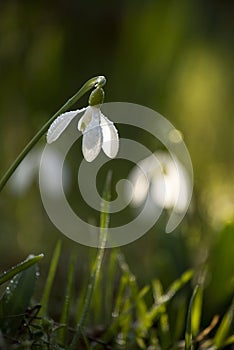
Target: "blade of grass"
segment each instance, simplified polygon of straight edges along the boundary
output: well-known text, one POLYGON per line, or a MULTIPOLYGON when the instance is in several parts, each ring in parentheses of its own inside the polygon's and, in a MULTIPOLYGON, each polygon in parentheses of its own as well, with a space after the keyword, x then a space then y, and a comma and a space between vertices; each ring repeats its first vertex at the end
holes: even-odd
POLYGON ((191 324, 191 328, 192 334, 195 338, 198 335, 200 327, 201 317, 202 313, 203 295, 203 288, 200 284, 197 288, 197 292, 194 299, 192 307, 191 324))
POLYGON ((144 296, 150 291, 150 287, 151 286, 147 285, 141 289, 138 293, 139 294, 135 297, 136 309, 136 319, 137 319, 135 327, 136 339, 137 343, 141 348, 145 348, 145 337, 148 331, 146 326, 144 322, 145 316, 147 312, 147 305, 144 299, 144 296))
POLYGON ((61 328, 58 332, 58 339, 61 345, 65 346, 66 337, 67 333, 67 326, 69 322, 69 314, 70 306, 72 298, 73 284, 74 275, 75 261, 76 256, 74 252, 71 256, 69 264, 68 276, 68 280, 66 290, 63 306, 60 320, 60 324, 62 324, 66 325, 65 327, 61 328))
POLYGON ((40 254, 36 256, 32 255, 30 255, 27 259, 13 267, 11 269, 0 274, 0 285, 1 285, 11 279, 16 275, 24 270, 40 261, 44 256, 43 254, 40 254))
MULTIPOLYGON (((135 308, 136 308, 137 313, 142 315, 146 309, 146 306, 143 297, 147 294, 149 290, 149 286, 146 286, 136 294, 133 287, 134 282, 132 278, 133 275, 128 273, 130 272, 124 269, 124 272, 120 279, 118 292, 117 293, 116 300, 113 313, 112 314, 112 322, 108 328, 103 339, 108 343, 115 337, 118 331, 121 327, 122 323, 124 323, 124 319, 133 313, 135 308), (131 298, 130 303, 128 303, 130 298, 131 298), (126 308, 127 303, 129 308, 126 308), (132 298, 133 294, 135 298, 132 298)), ((136 324, 136 335, 138 330, 138 329, 136 324)), ((138 337, 141 338, 141 332, 138 337)))
POLYGON ((10 334, 14 334, 22 321, 27 308, 28 308, 31 298, 33 294, 36 281, 37 275, 38 270, 37 265, 34 264, 16 275, 15 275, 6 288, 4 293, 0 301, 0 327, 5 333, 10 334))
POLYGON ((82 333, 84 343, 87 350, 91 350, 91 348, 88 341, 87 337, 82 333))
POLYGON ((185 350, 192 350, 193 348, 193 343, 192 324, 192 315, 194 303, 197 294, 200 286, 198 285, 196 285, 193 291, 193 292, 189 305, 187 319, 186 325, 185 340, 185 350))
MULTIPOLYGON (((189 270, 184 273, 183 273, 181 277, 173 282, 166 293, 161 296, 163 297, 158 298, 157 303, 154 303, 151 308, 147 311, 143 318, 139 321, 144 323, 144 328, 148 329, 152 326, 153 322, 160 316, 163 311, 163 309, 164 305, 168 303, 174 296, 192 277, 194 273, 192 270, 189 270)), ((112 326, 113 327, 124 317, 128 313, 135 307, 136 307, 136 301, 137 303, 139 299, 139 295, 138 298, 134 301, 129 309, 123 313, 123 311, 116 321, 112 326)), ((128 267, 125 261, 121 261, 122 267, 121 267, 126 274, 130 274, 129 273, 128 267)), ((138 326, 141 327, 140 323, 138 326)), ((129 276, 126 277, 129 278, 129 276)))
MULTIPOLYGON (((169 318, 167 312, 166 305, 162 305, 162 312, 159 317, 160 336, 162 348, 165 349, 169 348, 171 341, 170 329, 169 324, 169 318)), ((155 303, 157 303, 157 300, 162 297, 163 293, 163 287, 159 279, 156 280, 154 280, 152 284, 155 303)))
POLYGON ((115 280, 115 277, 117 265, 117 261, 118 249, 116 248, 110 251, 108 267, 107 266, 107 271, 105 283, 105 300, 105 321, 109 323, 111 318, 111 308, 113 304, 113 296, 114 292, 113 288, 115 280))
POLYGON ((181 277, 175 280, 169 287, 166 293, 159 300, 160 303, 168 301, 185 285, 188 281, 190 281, 194 274, 194 271, 190 269, 190 270, 185 271, 181 276, 181 277))
POLYGON ((234 344, 234 335, 232 335, 224 342, 224 346, 225 346, 229 345, 234 344))
POLYGON ((84 302, 83 302, 85 298, 86 294, 86 286, 89 282, 89 278, 84 278, 84 280, 83 284, 84 284, 80 290, 79 289, 79 294, 76 303, 76 312, 74 320, 76 322, 73 324, 77 325, 81 316, 83 309, 84 302))
POLYGON ((41 305, 42 305, 38 316, 41 317, 42 317, 46 316, 48 307, 48 303, 54 279, 55 274, 57 267, 60 254, 61 250, 61 241, 59 240, 56 245, 51 262, 50 267, 45 285, 43 294, 41 300, 41 305))
POLYGON ((180 296, 172 306, 171 304, 171 312, 173 317, 171 317, 171 323, 173 326, 172 328, 171 326, 172 342, 172 343, 176 343, 180 340, 184 333, 186 319, 187 313, 187 301, 185 297, 180 296))
POLYGON ((97 324, 104 321, 103 318, 104 314, 103 316, 104 311, 103 309, 104 297, 102 287, 103 283, 103 279, 101 275, 99 274, 98 274, 94 288, 93 292, 92 301, 92 306, 90 309, 90 313, 89 318, 92 323, 93 324, 97 324))
POLYGON ((124 294, 127 287, 128 281, 128 277, 127 273, 124 273, 121 277, 119 285, 119 287, 116 298, 114 309, 112 313, 112 316, 115 318, 117 318, 120 314, 122 306, 122 305, 124 298, 124 294))
POLYGON ((147 322, 148 326, 146 327, 150 328, 153 323, 156 319, 158 317, 163 313, 163 309, 164 305, 170 301, 174 296, 192 277, 194 273, 192 270, 189 270, 184 273, 183 273, 181 277, 174 281, 169 287, 166 293, 161 296, 161 297, 157 299, 157 303, 154 303, 150 310, 147 313, 145 322, 147 322))
POLYGON ((93 293, 97 278, 98 278, 103 258, 105 249, 106 242, 109 223, 109 204, 110 198, 111 176, 110 171, 107 176, 105 188, 103 194, 103 199, 101 204, 100 227, 100 245, 95 262, 94 262, 90 277, 90 280, 85 298, 83 310, 79 321, 76 327, 76 332, 68 349, 71 350, 76 350, 78 345, 87 316, 93 293))
MULTIPOLYGON (((133 321, 133 313, 131 312, 127 312, 124 318, 121 318, 121 323, 120 321, 119 326, 120 330, 117 337, 117 343, 123 348, 127 349, 128 347, 128 341, 129 335, 133 321)), ((131 308, 131 303, 132 295, 129 295, 129 297, 125 299, 125 302, 123 306, 123 313, 131 308)), ((129 291, 130 293, 132 292, 130 291, 129 291)))
MULTIPOLYGON (((130 342, 134 339, 131 339, 132 337, 133 326, 135 318, 135 311, 133 306, 137 307, 140 303, 140 301, 148 291, 147 286, 139 292, 139 289, 136 282, 136 277, 133 275, 128 266, 126 267, 128 268, 124 271, 128 271, 128 287, 127 292, 124 299, 124 303, 122 311, 122 315, 125 317, 119 317, 119 326, 121 331, 119 335, 121 335, 121 342, 118 343, 122 346, 126 346, 124 347, 127 348, 131 347, 130 342)), ((138 336, 138 341, 141 338, 138 336)), ((128 265, 126 263, 125 261, 125 265, 128 265)))
POLYGON ((146 347, 144 338, 145 334, 144 329, 138 327, 139 323, 139 320, 141 320, 147 309, 146 304, 143 298, 150 290, 150 286, 146 285, 140 291, 135 277, 131 272, 128 277, 129 277, 128 286, 128 293, 125 297, 125 301, 122 312, 121 316, 119 318, 119 327, 121 330, 121 345, 126 347, 125 348, 131 347, 136 342, 140 348, 145 349, 146 347), (134 338, 136 337, 136 339, 133 339, 133 333, 135 333, 134 338))
POLYGON ((233 323, 234 313, 234 298, 229 309, 224 316, 216 333, 214 339, 214 343, 217 348, 219 348, 225 345, 225 341, 227 337, 231 327, 232 321, 233 323))

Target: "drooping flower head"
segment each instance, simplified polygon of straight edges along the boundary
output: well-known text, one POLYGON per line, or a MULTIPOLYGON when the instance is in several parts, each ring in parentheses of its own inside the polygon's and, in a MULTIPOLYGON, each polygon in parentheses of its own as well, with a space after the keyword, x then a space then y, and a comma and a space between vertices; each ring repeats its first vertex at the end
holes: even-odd
POLYGON ((82 114, 77 126, 78 130, 82 132, 83 136, 82 145, 82 151, 85 159, 89 162, 93 161, 98 155, 102 149, 107 156, 111 158, 115 158, 118 152, 119 142, 118 132, 114 125, 101 111, 101 106, 104 100, 104 92, 101 87, 97 86, 95 90, 91 94, 89 100, 89 106, 79 110, 72 111, 61 114, 51 125, 47 133, 47 141, 49 144, 57 140, 71 122, 77 115, 82 114))
POLYGON ((187 174, 186 170, 180 161, 175 156, 171 157, 170 154, 164 151, 158 151, 142 160, 134 167, 129 176, 129 180, 132 185, 132 206, 139 206, 144 203, 148 194, 150 195, 152 206, 158 206, 159 208, 170 209, 174 208, 175 212, 180 213, 186 210, 189 200, 188 174, 187 174))

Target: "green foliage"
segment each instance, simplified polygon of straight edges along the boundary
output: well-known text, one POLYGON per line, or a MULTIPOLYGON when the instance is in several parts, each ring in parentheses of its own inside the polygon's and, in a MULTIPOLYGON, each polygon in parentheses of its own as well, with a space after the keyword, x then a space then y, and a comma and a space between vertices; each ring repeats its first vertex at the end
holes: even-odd
POLYGON ((36 304, 33 300, 33 293, 38 272, 37 264, 44 255, 31 256, 0 276, 1 283, 9 281, 0 300, 0 339, 1 349, 58 349, 151 349, 178 349, 182 347, 188 350, 198 348, 202 350, 210 348, 219 349, 234 344, 233 324, 234 312, 234 300, 220 321, 216 315, 211 321, 210 325, 204 326, 202 319, 204 318, 206 301, 204 292, 209 266, 203 267, 198 271, 189 269, 176 279, 165 290, 161 279, 153 279, 150 285, 139 287, 137 278, 131 270, 123 254, 119 248, 108 251, 101 275, 100 270, 104 257, 105 243, 108 231, 109 216, 107 205, 110 195, 109 191, 110 181, 110 176, 105 190, 100 223, 100 247, 96 257, 90 265, 90 274, 87 289, 83 283, 78 296, 74 290, 76 255, 72 253, 68 266, 66 287, 60 312, 60 321, 56 322, 50 315, 50 310, 48 306, 53 295, 52 290, 61 255, 61 241, 57 242, 51 261, 41 300, 41 305, 36 304), (79 305, 78 312, 75 319, 76 327, 74 328, 74 318, 73 305, 79 305))
POLYGON ((234 317, 234 298, 229 309, 224 316, 216 333, 214 339, 214 343, 216 348, 219 348, 225 345, 227 341, 228 344, 233 338, 233 336, 232 335, 232 339, 228 338, 227 338, 229 331, 232 326, 234 317))
MULTIPOLYGON (((47 280, 45 284, 42 300, 44 307, 38 320, 39 307, 35 305, 32 298, 37 274, 37 264, 38 259, 34 259, 34 264, 30 266, 20 263, 21 269, 9 283, 0 301, 1 312, 0 325, 1 330, 0 339, 4 345, 1 349, 38 349, 67 349, 70 343, 70 348, 89 349, 148 349, 180 349, 182 343, 187 350, 200 346, 201 350, 213 346, 216 350, 234 343, 234 336, 232 332, 234 303, 233 302, 219 323, 212 324, 202 330, 201 325, 203 298, 203 285, 197 284, 192 290, 192 296, 189 302, 187 297, 186 286, 194 277, 194 271, 190 270, 184 273, 167 288, 166 293, 160 280, 156 279, 149 285, 139 288, 136 277, 131 271, 122 253, 118 249, 111 250, 108 258, 110 264, 106 276, 108 280, 108 292, 104 291, 106 287, 105 283, 99 284, 99 294, 104 294, 108 299, 108 305, 104 299, 101 307, 90 301, 95 300, 95 285, 98 276, 93 274, 99 272, 102 259, 99 253, 104 250, 100 248, 97 258, 90 267, 91 273, 90 280, 86 293, 78 296, 82 298, 83 310, 79 318, 76 330, 72 327, 72 307, 77 297, 73 291, 73 283, 75 275, 75 255, 71 255, 67 277, 67 284, 61 314, 60 323, 55 322, 49 315, 48 306, 51 295, 51 288, 53 284, 60 253, 61 246, 59 242, 52 258, 47 280), (173 330, 176 326, 171 315, 173 302, 177 303, 181 297, 186 301, 187 314, 186 318, 185 339, 181 334, 175 338, 173 330), (103 323, 103 305, 105 305, 108 315, 106 323, 94 324, 90 318, 92 314, 99 313, 98 318, 103 323), (90 329, 84 327, 86 323, 90 325, 90 329), (96 327, 100 327, 98 334, 95 330, 96 327), (117 280, 117 285, 113 282, 117 280)), ((179 306, 177 312, 181 312, 179 306)))
MULTIPOLYGON (((194 307, 195 303, 195 301, 197 298, 199 287, 200 286, 196 286, 194 289, 192 297, 189 304, 187 320, 185 338, 185 350, 192 350, 193 348, 193 342, 192 344, 193 338, 192 323, 192 319, 194 319, 196 318, 197 310, 195 309, 198 309, 194 307)), ((199 305, 198 303, 196 306, 199 305)))
POLYGON ((0 300, 0 328, 4 333, 9 334, 14 334, 19 327, 24 317, 25 312, 29 306, 34 290, 36 279, 38 273, 36 263, 41 260, 43 256, 42 254, 37 256, 29 256, 26 260, 19 264, 15 266, 10 270, 2 274, 0 278, 2 283, 8 280, 13 276, 5 290, 0 300))
POLYGON ((45 255, 41 254, 37 256, 31 255, 24 261, 11 268, 10 270, 6 271, 5 271, 1 274, 0 275, 0 285, 1 285, 11 279, 16 275, 23 271, 29 267, 35 264, 40 261, 43 257, 45 255))
POLYGON ((0 319, 1 321, 0 326, 3 332, 6 332, 7 334, 11 334, 15 332, 23 319, 24 313, 29 305, 32 295, 34 290, 37 270, 34 264, 26 270, 18 274, 11 280, 9 284, 6 288, 0 302, 0 319))
POLYGON ((71 256, 69 263, 68 278, 65 296, 62 310, 61 314, 60 323, 66 325, 59 330, 58 338, 59 342, 63 345, 65 345, 66 338, 67 332, 67 327, 69 323, 69 317, 70 309, 72 298, 73 289, 74 271, 76 258, 74 252, 71 256))

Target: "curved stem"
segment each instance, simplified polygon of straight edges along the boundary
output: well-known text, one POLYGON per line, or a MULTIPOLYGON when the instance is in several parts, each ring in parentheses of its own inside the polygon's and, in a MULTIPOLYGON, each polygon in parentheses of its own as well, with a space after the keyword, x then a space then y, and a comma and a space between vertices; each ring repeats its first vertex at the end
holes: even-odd
POLYGON ((2 189, 3 189, 7 182, 18 166, 25 157, 45 133, 50 125, 58 116, 66 111, 74 104, 87 92, 93 88, 99 86, 101 87, 105 85, 106 81, 105 76, 98 76, 93 78, 92 78, 85 83, 78 92, 65 103, 52 117, 48 120, 31 140, 25 147, 9 168, 3 176, 0 181, 0 193, 2 189))

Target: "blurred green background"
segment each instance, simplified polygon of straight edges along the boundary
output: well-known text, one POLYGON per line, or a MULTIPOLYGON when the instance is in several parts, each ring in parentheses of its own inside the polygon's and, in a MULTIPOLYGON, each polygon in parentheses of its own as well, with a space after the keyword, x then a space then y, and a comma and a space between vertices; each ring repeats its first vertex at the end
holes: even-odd
MULTIPOLYGON (((234 287, 234 186, 233 182, 234 161, 233 88, 234 84, 233 67, 234 50, 233 41, 234 1, 198 1, 194 0, 168 1, 70 1, 26 1, 1 0, 0 5, 0 167, 2 175, 26 144, 52 114, 90 78, 97 75, 105 75, 107 79, 106 91, 106 102, 119 101, 131 102, 148 106, 166 117, 183 135, 191 156, 194 168, 194 195, 189 212, 174 234, 168 235, 164 233, 165 222, 164 218, 147 234, 137 241, 122 248, 130 267, 137 277, 140 284, 149 283, 152 278, 159 277, 166 286, 183 271, 190 267, 199 267, 207 262, 209 273, 206 304, 208 318, 215 313, 222 312, 231 300, 234 287)), ((41 202, 37 179, 21 196, 14 196, 8 185, 1 194, 0 205, 0 218, 1 222, 0 241, 1 271, 32 253, 46 253, 41 269, 42 281, 47 272, 46 265, 50 259, 54 245, 59 238, 63 240, 63 254, 64 264, 60 266, 58 283, 62 285, 68 258, 72 249, 77 251, 80 264, 77 268, 77 280, 88 271, 87 262, 95 249, 77 244, 64 237, 49 220, 41 202)), ((82 202, 78 195, 71 194, 71 199, 79 212, 88 220, 94 215, 82 202)), ((82 157, 80 146, 76 146, 71 157, 71 166, 75 172, 82 157)), ((112 160, 115 180, 126 175, 130 165, 123 163, 116 168, 112 160)), ((87 105, 88 94, 77 104, 77 108, 87 105)), ((120 136, 127 136, 128 132, 119 124, 120 136)), ((138 139, 147 144, 147 135, 137 135, 138 139)), ((159 145, 150 143, 151 150, 156 150, 159 145)), ((46 144, 43 137, 41 145, 46 144)), ((99 188, 103 186, 100 178, 99 188)))

